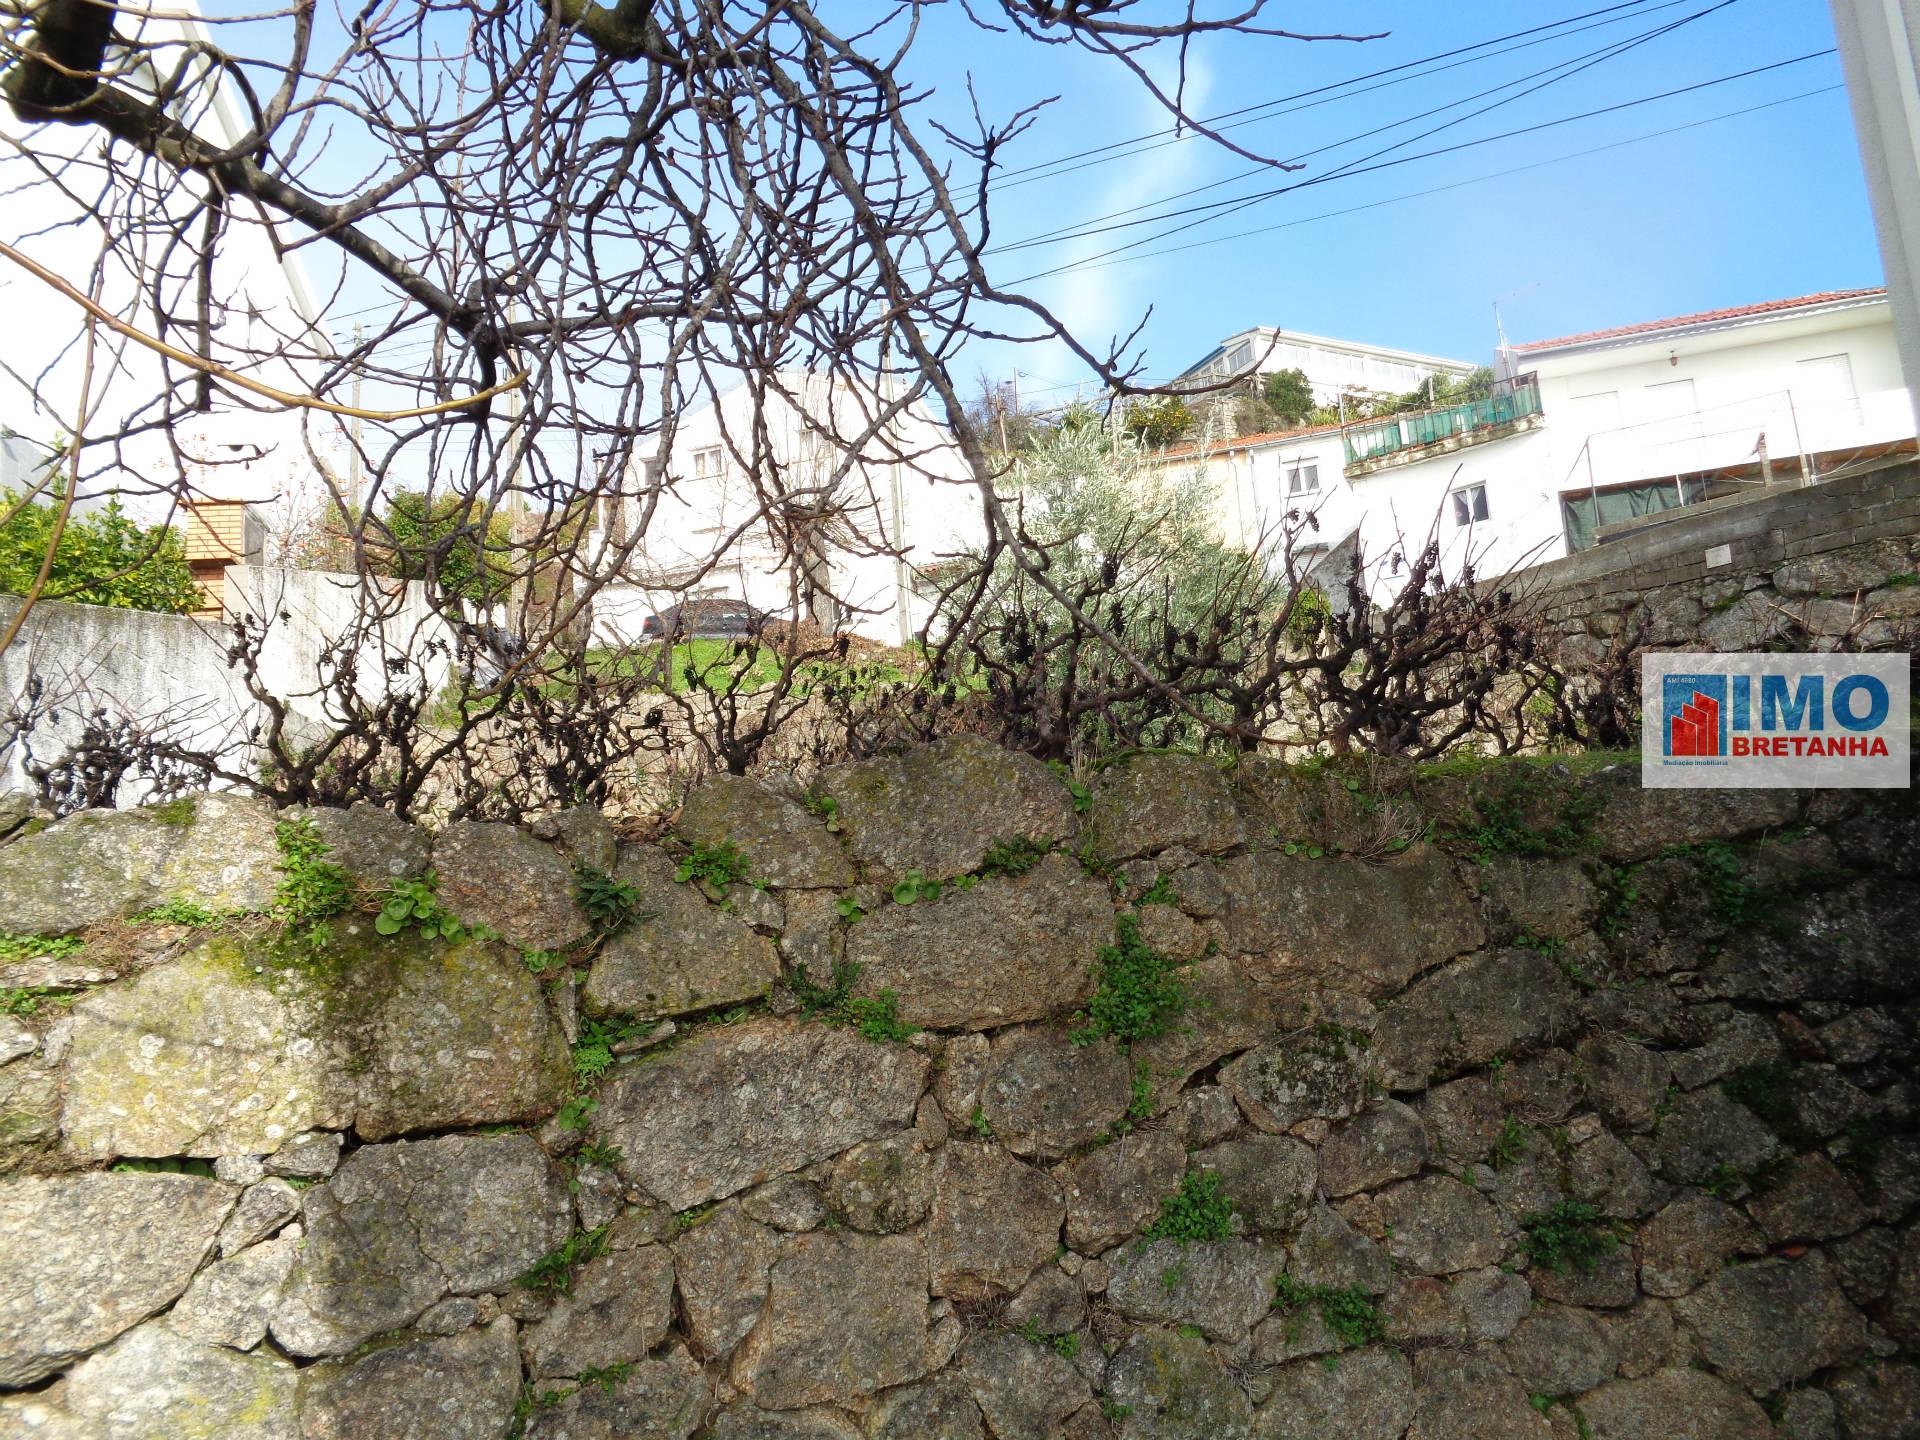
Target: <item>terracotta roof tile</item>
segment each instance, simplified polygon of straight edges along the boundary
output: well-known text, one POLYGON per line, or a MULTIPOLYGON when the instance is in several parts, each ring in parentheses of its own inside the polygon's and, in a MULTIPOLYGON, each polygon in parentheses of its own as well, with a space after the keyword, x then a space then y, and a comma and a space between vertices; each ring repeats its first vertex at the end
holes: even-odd
POLYGON ((1174 447, 1157 453, 1152 458, 1157 460, 1174 459, 1200 453, 1203 448, 1208 455, 1286 439, 1329 433, 1338 433, 1343 427, 1337 422, 1327 424, 1273 432, 1262 432, 1215 441, 1197 442, 1174 447))
POLYGON ((1883 286, 1831 291, 1685 315, 1513 345, 1509 348, 1517 354, 1718 321, 1883 295, 1887 292, 1883 286))

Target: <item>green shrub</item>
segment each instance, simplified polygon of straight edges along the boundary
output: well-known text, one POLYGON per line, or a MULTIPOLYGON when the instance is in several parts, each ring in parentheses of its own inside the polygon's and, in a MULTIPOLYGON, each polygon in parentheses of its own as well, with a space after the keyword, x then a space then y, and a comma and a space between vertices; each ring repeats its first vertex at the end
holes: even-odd
POLYGON ((676 869, 675 880, 682 883, 691 882, 720 889, 746 878, 747 867, 739 848, 728 841, 713 845, 692 844, 676 869))
MULTIPOLYGON (((186 562, 180 534, 164 525, 143 526, 129 519, 116 499, 99 508, 68 516, 59 539, 43 596, 49 599, 163 613, 190 613, 200 606, 201 593, 186 562)), ((0 515, 12 516, 0 529, 0 592, 24 596, 37 580, 58 518, 57 505, 37 501, 14 509, 22 497, 11 490, 0 490, 0 515)))
POLYGON ((851 1026, 871 1042, 903 1042, 918 1032, 918 1027, 902 1021, 897 1014, 897 994, 889 987, 868 998, 851 993, 861 968, 853 962, 840 962, 834 966, 831 986, 823 987, 815 983, 802 971, 795 970, 786 977, 786 984, 799 1002, 804 1015, 828 1024, 851 1026))
POLYGON ((348 909, 353 899, 353 889, 344 869, 328 858, 332 850, 309 819, 280 820, 275 828, 281 878, 276 888, 275 908, 289 926, 301 931, 348 909))

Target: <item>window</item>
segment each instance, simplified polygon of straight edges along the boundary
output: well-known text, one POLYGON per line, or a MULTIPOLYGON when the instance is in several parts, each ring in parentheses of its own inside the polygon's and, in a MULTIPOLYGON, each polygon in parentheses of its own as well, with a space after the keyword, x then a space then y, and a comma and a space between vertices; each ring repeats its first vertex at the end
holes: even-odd
POLYGON ((1484 484, 1477 483, 1456 489, 1451 496, 1455 526, 1466 526, 1474 522, 1488 520, 1489 512, 1484 484))
POLYGON ((1319 489, 1317 462, 1300 462, 1289 467, 1287 471, 1287 492, 1288 496, 1313 493, 1317 493, 1319 489))
POLYGON ((696 450, 693 455, 693 470, 696 478, 711 478, 719 476, 722 470, 722 452, 720 447, 715 446, 696 450))

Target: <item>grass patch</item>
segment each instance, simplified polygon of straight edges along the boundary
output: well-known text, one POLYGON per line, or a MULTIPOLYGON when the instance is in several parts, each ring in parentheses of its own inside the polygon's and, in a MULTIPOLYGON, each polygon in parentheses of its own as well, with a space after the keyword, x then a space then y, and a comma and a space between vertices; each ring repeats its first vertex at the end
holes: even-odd
POLYGON ((223 915, 185 896, 173 896, 159 905, 134 915, 134 922, 144 924, 172 924, 198 928, 210 928, 220 923, 223 915))
POLYGON ((1160 1215, 1142 1234, 1147 1240, 1170 1239, 1182 1244, 1223 1239, 1230 1236, 1234 1202, 1224 1193, 1220 1176, 1211 1172, 1189 1173, 1183 1177, 1179 1191, 1162 1200, 1160 1215))
POLYGON ((1179 976, 1184 966, 1149 947, 1141 935, 1137 918, 1124 914, 1117 919, 1117 943, 1102 948, 1097 961, 1098 989, 1086 1008, 1084 1025, 1070 1033, 1073 1044, 1087 1045, 1108 1035, 1124 1045, 1165 1035, 1171 1023, 1190 1004, 1190 992, 1179 976))

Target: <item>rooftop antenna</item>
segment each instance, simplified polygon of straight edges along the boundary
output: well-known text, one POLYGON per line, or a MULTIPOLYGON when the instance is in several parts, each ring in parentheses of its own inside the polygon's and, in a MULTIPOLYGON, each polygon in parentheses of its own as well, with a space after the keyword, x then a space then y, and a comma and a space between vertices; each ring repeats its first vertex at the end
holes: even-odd
POLYGON ((1495 321, 1497 340, 1497 354, 1504 368, 1505 357, 1509 347, 1501 318, 1500 307, 1503 302, 1516 298, 1538 288, 1541 282, 1536 280, 1526 285, 1497 297, 1491 302, 1495 321))

